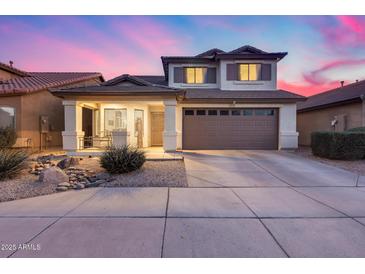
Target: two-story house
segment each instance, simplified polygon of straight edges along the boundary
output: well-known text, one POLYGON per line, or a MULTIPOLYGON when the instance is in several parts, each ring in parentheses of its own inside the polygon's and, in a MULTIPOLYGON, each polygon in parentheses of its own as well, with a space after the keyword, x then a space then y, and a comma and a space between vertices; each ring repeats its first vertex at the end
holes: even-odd
POLYGON ((87 146, 95 147, 118 142, 114 136, 123 135, 126 143, 140 147, 161 146, 167 151, 198 149, 289 149, 296 148, 298 144, 298 134, 296 128, 296 102, 306 98, 277 88, 277 63, 286 56, 287 52, 269 53, 250 46, 244 46, 228 52, 217 49, 212 49, 194 56, 161 56, 164 76, 133 76, 125 74, 95 86, 52 90, 53 94, 62 98, 65 111, 65 130, 62 134, 64 150, 79 151, 87 146))

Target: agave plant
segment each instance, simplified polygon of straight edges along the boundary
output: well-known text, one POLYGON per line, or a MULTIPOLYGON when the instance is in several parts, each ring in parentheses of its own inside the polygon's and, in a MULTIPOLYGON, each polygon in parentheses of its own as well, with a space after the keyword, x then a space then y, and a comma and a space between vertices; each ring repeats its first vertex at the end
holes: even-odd
POLYGON ((146 160, 144 152, 136 148, 128 146, 124 146, 120 147, 111 147, 106 150, 102 155, 100 159, 100 163, 102 167, 106 169, 109 173, 116 174, 127 173, 141 168, 146 160))
POLYGON ((21 150, 10 149, 2 148, 4 149, 0 149, 0 180, 7 179, 5 178, 10 178, 18 174, 22 169, 26 167, 26 163, 27 161, 28 155, 25 151, 21 150))

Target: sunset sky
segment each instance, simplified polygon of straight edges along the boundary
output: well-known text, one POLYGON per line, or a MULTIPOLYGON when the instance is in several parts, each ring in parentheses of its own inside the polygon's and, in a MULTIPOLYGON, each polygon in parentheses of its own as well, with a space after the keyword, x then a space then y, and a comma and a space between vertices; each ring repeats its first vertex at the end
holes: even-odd
POLYGON ((14 66, 27 71, 95 71, 103 73, 106 79, 125 73, 151 75, 162 75, 161 55, 194 55, 215 47, 228 51, 247 44, 254 46, 266 51, 287 51, 288 55, 279 63, 278 80, 279 88, 305 95, 310 95, 339 86, 342 79, 347 83, 365 79, 365 16, 103 16, 0 16, 0 61, 6 63, 10 60, 14 60, 14 66))

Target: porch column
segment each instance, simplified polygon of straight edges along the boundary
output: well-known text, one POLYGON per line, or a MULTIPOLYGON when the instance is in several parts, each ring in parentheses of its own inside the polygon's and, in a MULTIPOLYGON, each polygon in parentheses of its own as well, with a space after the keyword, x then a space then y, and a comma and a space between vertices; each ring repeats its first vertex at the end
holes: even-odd
POLYGON ((63 150, 76 150, 80 148, 79 138, 84 136, 84 132, 82 130, 82 108, 77 101, 72 101, 64 100, 63 103, 64 107, 65 129, 62 133, 63 141, 63 150))
POLYGON ((176 104, 177 104, 175 99, 171 100, 165 100, 164 103, 164 124, 163 143, 163 147, 165 151, 176 151, 177 147, 177 140, 176 119, 176 104))

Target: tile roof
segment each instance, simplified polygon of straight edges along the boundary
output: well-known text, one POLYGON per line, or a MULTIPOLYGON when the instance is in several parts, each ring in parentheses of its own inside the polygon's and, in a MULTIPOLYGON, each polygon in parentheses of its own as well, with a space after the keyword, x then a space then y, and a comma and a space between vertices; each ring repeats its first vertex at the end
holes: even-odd
POLYGON ((357 82, 337 88, 318 94, 311 96, 304 102, 298 103, 298 111, 301 112, 309 111, 315 109, 324 108, 329 107, 335 105, 339 105, 354 101, 361 101, 365 96, 365 80, 357 82))
POLYGON ((0 82, 0 95, 24 94, 27 93, 34 92, 45 89, 58 87, 73 84, 82 81, 98 78, 102 81, 104 81, 103 77, 101 73, 93 72, 27 72, 27 76, 17 77, 12 79, 6 80, 0 82))
POLYGON ((249 45, 245 45, 243 46, 238 48, 234 50, 228 52, 226 53, 233 54, 268 54, 268 52, 266 52, 255 47, 249 45))
POLYGON ((16 68, 11 65, 10 65, 0 62, 0 69, 3 70, 10 72, 19 76, 28 76, 28 73, 19 69, 16 68))
POLYGON ((264 90, 238 91, 214 89, 181 89, 168 87, 167 84, 161 85, 162 81, 164 80, 164 76, 138 76, 122 75, 100 85, 94 86, 83 87, 65 88, 51 89, 51 92, 58 96, 71 95, 126 95, 130 96, 139 95, 184 95, 183 100, 190 101, 200 101, 228 100, 230 101, 235 100, 256 101, 285 102, 289 101, 293 102, 305 100, 305 97, 283 90, 264 90), (121 81, 130 81, 136 85, 120 85, 121 81), (153 84, 156 82, 160 84, 153 84))
POLYGON ((220 53, 224 53, 224 51, 220 49, 217 48, 213 48, 213 49, 208 50, 199 54, 195 55, 195 57, 212 57, 217 54, 220 53))

